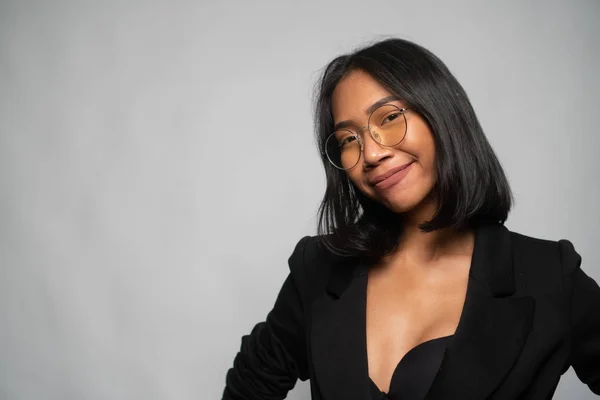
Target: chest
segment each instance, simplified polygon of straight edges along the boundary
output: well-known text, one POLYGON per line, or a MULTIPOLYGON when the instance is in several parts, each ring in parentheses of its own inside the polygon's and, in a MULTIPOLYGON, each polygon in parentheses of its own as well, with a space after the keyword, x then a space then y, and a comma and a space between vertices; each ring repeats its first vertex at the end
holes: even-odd
POLYGON ((366 295, 366 339, 369 376, 381 390, 387 391, 394 371, 406 354, 420 344, 438 338, 453 335, 458 324, 463 309, 468 281, 468 263, 464 265, 455 265, 453 270, 430 273, 411 274, 399 272, 389 273, 376 270, 369 272, 366 295))

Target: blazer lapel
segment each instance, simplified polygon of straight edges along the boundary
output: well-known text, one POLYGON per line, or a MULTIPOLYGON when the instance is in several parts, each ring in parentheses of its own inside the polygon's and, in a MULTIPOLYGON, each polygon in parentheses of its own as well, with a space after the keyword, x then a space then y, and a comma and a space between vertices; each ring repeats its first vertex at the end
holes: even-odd
POLYGON ((517 361, 529 333, 533 317, 535 303, 532 297, 515 297, 515 282, 510 233, 503 225, 490 225, 479 228, 476 233, 475 245, 470 272, 465 303, 456 332, 448 347, 440 369, 426 397, 429 400, 454 398, 463 400, 488 398, 508 374, 517 361))
POLYGON ((316 377, 316 384, 326 400, 342 399, 347 400, 363 400, 369 398, 369 394, 367 362, 365 317, 366 309, 366 290, 368 265, 360 263, 348 263, 335 266, 327 290, 327 294, 314 301, 312 310, 311 349, 316 377))
MULTIPOLYGON (((450 342, 440 369, 426 397, 427 400, 456 399, 487 399, 508 374, 516 362, 528 336, 533 317, 534 301, 531 297, 515 297, 515 284, 510 233, 503 225, 487 225, 477 228, 465 302, 458 326, 454 336, 450 342)), ((366 292, 368 265, 360 262, 347 262, 334 265, 326 293, 312 303, 311 350, 315 373, 315 382, 310 383, 318 387, 325 400, 362 400, 370 398, 366 338, 366 292)))

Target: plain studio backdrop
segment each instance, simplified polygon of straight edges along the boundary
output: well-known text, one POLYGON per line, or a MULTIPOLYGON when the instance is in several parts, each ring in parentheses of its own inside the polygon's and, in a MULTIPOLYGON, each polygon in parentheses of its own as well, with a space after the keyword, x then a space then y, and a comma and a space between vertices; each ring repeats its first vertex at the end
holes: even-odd
MULTIPOLYGON (((516 205, 506 226, 521 233, 551 239, 570 238, 582 256, 584 271, 600 281, 599 227, 600 223, 600 132, 598 128, 600 103, 600 1, 327 1, 211 2, 207 1, 93 2, 0 2, 0 400, 218 399, 242 336, 266 316, 287 273, 287 257, 304 234, 314 234, 316 210, 324 190, 324 176, 314 143, 311 116, 313 86, 322 68, 335 56, 367 43, 392 36, 414 40, 436 53, 462 82, 515 190, 516 205)), ((559 385, 556 398, 595 399, 570 369, 559 385)), ((308 382, 299 382, 289 399, 309 399, 308 382)))

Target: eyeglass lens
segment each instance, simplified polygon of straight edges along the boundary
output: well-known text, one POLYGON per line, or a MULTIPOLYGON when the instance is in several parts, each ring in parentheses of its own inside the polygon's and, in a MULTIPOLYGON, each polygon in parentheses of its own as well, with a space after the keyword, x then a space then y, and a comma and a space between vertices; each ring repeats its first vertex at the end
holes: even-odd
MULTIPOLYGON (((407 127, 406 118, 404 114, 405 109, 401 109, 394 105, 387 104, 380 107, 373 111, 368 120, 368 130, 375 141, 381 145, 387 147, 391 147, 400 143, 405 138, 407 127)), ((345 170, 354 167, 358 162, 362 153, 361 138, 357 133, 349 129, 341 129, 331 134, 328 138, 326 144, 326 151, 328 159, 336 168, 345 170)))

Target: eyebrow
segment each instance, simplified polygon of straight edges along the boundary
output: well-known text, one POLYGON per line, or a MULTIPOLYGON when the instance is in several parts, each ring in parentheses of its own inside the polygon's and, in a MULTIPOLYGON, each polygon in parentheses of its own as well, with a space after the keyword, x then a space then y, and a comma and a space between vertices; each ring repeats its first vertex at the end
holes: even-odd
MULTIPOLYGON (((365 115, 369 115, 375 110, 381 106, 389 102, 394 101, 398 101, 402 99, 396 95, 391 95, 383 98, 374 103, 365 110, 365 115)), ((335 124, 333 130, 335 131, 346 128, 356 125, 353 121, 349 120, 344 120, 346 121, 341 121, 335 124)))

